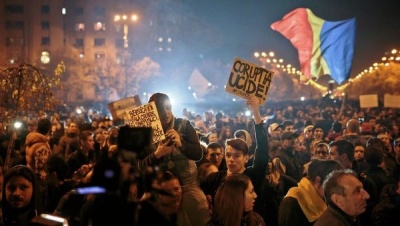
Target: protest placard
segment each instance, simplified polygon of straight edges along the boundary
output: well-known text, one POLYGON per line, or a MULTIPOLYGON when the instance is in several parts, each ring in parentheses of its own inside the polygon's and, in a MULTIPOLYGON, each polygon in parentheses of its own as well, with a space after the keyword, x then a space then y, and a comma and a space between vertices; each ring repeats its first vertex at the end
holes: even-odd
POLYGON ((165 138, 161 123, 155 103, 152 100, 152 102, 130 109, 126 111, 127 117, 127 124, 131 127, 147 127, 147 128, 151 127, 153 132, 153 143, 155 143, 164 140, 165 138))
POLYGON ((112 115, 113 119, 125 119, 126 113, 127 110, 137 106, 139 106, 142 104, 138 95, 133 95, 135 96, 128 97, 117 101, 111 102, 108 105, 108 107, 112 115))
POLYGON ((229 78, 226 85, 225 91, 231 93, 235 95, 243 98, 247 98, 252 95, 254 95, 258 98, 260 105, 264 105, 266 100, 268 91, 271 83, 274 72, 268 70, 260 66, 253 64, 242 59, 235 57, 231 70, 229 78))
POLYGON ((373 95, 360 95, 359 98, 360 104, 360 108, 367 108, 374 107, 378 107, 378 96, 375 94, 371 94, 373 95))
POLYGON ((384 97, 384 107, 389 108, 400 108, 400 95, 395 95, 385 94, 384 97))

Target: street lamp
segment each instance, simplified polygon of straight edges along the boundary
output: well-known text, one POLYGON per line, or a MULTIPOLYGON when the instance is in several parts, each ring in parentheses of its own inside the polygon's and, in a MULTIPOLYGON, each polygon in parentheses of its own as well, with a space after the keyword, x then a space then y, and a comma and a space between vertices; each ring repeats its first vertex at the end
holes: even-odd
POLYGON ((135 22, 138 20, 138 16, 135 14, 128 15, 126 14, 118 14, 114 16, 114 22, 118 23, 122 23, 123 25, 123 30, 124 34, 123 38, 124 42, 124 48, 128 48, 129 44, 128 43, 128 28, 129 22, 135 22))
POLYGON ((129 95, 128 94, 128 89, 127 84, 128 86, 127 77, 128 79, 127 66, 127 62, 129 54, 128 49, 129 45, 128 38, 129 29, 128 31, 129 24, 134 23, 138 20, 138 16, 135 14, 116 14, 114 17, 114 21, 115 23, 119 23, 123 25, 123 42, 124 51, 121 57, 122 65, 124 66, 125 80, 124 86, 125 92, 125 96, 129 95))

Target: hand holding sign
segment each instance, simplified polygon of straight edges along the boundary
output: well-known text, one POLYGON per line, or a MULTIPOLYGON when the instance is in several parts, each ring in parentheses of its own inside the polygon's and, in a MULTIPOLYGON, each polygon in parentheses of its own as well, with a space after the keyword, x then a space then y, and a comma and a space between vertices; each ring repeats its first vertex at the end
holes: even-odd
POLYGON ((259 102, 260 102, 258 98, 253 95, 251 95, 246 102, 246 105, 250 108, 253 113, 254 120, 255 124, 263 123, 262 122, 262 120, 259 108, 259 102))
POLYGON ((154 153, 155 157, 158 159, 173 152, 175 148, 174 145, 169 145, 168 142, 159 142, 159 143, 155 152, 154 153))
POLYGON ((260 105, 264 105, 270 85, 272 78, 273 72, 266 69, 257 65, 251 63, 239 58, 235 58, 228 81, 226 87, 225 91, 226 91, 240 97, 247 98, 254 94, 258 99, 260 105))
POLYGON ((182 143, 181 138, 179 134, 176 130, 172 129, 170 130, 168 130, 165 135, 166 137, 170 138, 175 145, 175 146, 179 148, 183 146, 182 143))

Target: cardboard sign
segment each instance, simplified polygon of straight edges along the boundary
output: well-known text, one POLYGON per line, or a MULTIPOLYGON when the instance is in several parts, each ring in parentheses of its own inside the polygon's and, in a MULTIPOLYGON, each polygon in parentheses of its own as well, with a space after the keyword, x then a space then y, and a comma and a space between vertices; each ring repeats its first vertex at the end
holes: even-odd
POLYGON ((384 107, 389 108, 400 108, 400 95, 395 95, 385 94, 384 97, 384 107))
POLYGON ((359 96, 360 104, 360 108, 367 108, 374 107, 378 107, 378 96, 375 94, 371 94, 373 95, 361 95, 359 96))
POLYGON ((108 107, 112 115, 113 119, 125 119, 126 117, 126 112, 127 110, 132 108, 133 107, 139 106, 142 104, 138 95, 134 95, 136 96, 126 98, 116 101, 112 102, 108 104, 108 107))
POLYGON ((251 63, 239 58, 235 58, 233 64, 230 74, 229 78, 226 85, 225 91, 246 99, 251 95, 255 95, 259 101, 260 105, 264 105, 266 100, 268 91, 271 83, 274 72, 268 70, 260 66, 251 63))
POLYGON ((164 140, 165 138, 158 112, 155 104, 152 100, 150 103, 136 107, 126 111, 127 117, 127 124, 131 127, 145 127, 147 128, 151 127, 153 132, 153 143, 155 143, 164 140))

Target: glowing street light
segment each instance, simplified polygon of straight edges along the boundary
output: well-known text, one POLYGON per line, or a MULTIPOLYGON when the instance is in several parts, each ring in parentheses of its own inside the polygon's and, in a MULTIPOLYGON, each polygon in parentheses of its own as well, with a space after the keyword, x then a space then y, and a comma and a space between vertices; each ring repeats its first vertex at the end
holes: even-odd
POLYGON ((129 33, 128 29, 129 21, 134 22, 135 22, 138 20, 138 16, 135 14, 128 15, 126 14, 121 14, 123 15, 118 14, 114 16, 114 22, 118 23, 122 23, 123 25, 123 30, 124 34, 123 38, 124 42, 124 48, 128 48, 128 33, 129 33))

